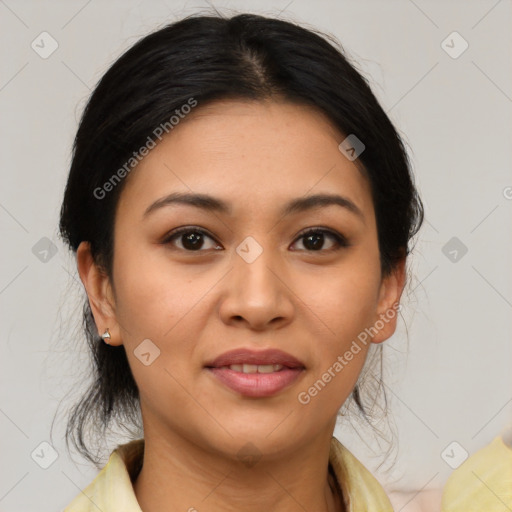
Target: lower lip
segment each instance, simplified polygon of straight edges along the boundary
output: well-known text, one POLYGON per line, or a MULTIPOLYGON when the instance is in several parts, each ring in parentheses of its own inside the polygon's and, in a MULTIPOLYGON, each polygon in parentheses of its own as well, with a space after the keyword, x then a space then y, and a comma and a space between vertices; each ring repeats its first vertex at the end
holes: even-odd
POLYGON ((288 368, 282 369, 281 371, 269 373, 259 373, 247 374, 229 369, 213 368, 207 368, 211 373, 225 385, 234 391, 248 397, 262 398, 274 395, 290 385, 299 377, 302 372, 301 368, 294 369, 288 368))

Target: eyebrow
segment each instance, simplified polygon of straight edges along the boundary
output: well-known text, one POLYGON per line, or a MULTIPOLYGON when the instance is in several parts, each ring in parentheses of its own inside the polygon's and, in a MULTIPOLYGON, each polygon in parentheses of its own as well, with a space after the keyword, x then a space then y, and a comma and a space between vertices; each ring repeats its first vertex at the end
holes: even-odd
MULTIPOLYGON (((229 215, 232 211, 231 205, 222 200, 206 194, 198 193, 185 193, 175 192, 157 200, 149 206, 144 212, 143 217, 147 217, 151 213, 159 209, 176 204, 189 205, 207 211, 216 212, 229 215)), ((302 212, 321 207, 336 205, 341 207, 360 217, 364 221, 364 215, 360 208, 352 201, 346 197, 339 195, 322 193, 294 199, 284 205, 280 212, 281 216, 302 212)))

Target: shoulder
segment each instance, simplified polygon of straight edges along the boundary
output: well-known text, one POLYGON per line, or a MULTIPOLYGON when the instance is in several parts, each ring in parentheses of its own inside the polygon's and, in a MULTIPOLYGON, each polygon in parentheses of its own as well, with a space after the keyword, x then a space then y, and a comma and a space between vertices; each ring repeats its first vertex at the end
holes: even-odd
POLYGON ((472 455, 450 475, 445 485, 442 500, 442 512, 475 512, 484 510, 488 512, 501 511, 507 509, 512 511, 512 447, 507 445, 502 437, 498 436, 490 443, 472 455))
POLYGON ((330 456, 329 461, 333 468, 339 484, 344 496, 349 512, 357 512, 361 511, 376 512, 393 512, 392 505, 383 488, 377 480, 365 466, 343 445, 333 436, 331 443, 330 456))
POLYGON ((100 510, 106 512, 112 510, 123 510, 123 512, 142 512, 137 502, 132 483, 132 477, 137 471, 143 451, 144 439, 139 439, 119 446, 111 454, 107 463, 90 484, 76 496, 72 502, 62 512, 96 512, 100 510))

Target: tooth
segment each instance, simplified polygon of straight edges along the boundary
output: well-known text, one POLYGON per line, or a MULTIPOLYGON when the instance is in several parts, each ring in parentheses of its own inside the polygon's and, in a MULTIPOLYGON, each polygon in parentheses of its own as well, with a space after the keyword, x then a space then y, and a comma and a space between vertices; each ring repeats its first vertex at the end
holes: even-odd
POLYGON ((254 365, 255 364, 233 364, 229 366, 222 366, 221 369, 230 369, 234 371, 248 374, 261 373, 271 373, 276 372, 281 370, 285 367, 280 364, 254 365))
POLYGON ((258 365, 257 368, 258 369, 258 373, 271 373, 275 371, 274 365, 272 364, 268 364, 266 365, 258 365))

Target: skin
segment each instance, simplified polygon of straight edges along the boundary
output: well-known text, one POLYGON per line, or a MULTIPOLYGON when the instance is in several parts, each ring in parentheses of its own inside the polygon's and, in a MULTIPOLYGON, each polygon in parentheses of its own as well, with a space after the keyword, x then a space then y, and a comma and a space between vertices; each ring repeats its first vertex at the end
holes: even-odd
MULTIPOLYGON (((223 101, 195 108, 129 175, 118 205, 115 220, 113 274, 111 280, 92 260, 88 243, 81 243, 77 255, 78 266, 100 334, 109 326, 112 345, 124 345, 133 375, 139 388, 145 435, 145 462, 133 488, 144 512, 196 509, 262 511, 344 510, 329 485, 327 473, 329 451, 338 411, 352 391, 366 359, 369 343, 305 406, 297 400, 298 393, 308 389, 346 351, 360 332, 372 325, 399 300, 404 287, 404 261, 388 277, 382 277, 375 216, 369 184, 357 166, 337 149, 343 137, 323 114, 311 108, 273 100, 266 102, 223 101), (306 366, 299 379, 276 395, 266 398, 246 398, 225 387, 204 368, 204 364, 226 351, 240 347, 257 349, 278 348, 300 359, 306 366), (149 205, 172 192, 207 193, 232 204, 232 214, 206 212, 189 205, 170 205, 143 216, 149 205), (336 193, 350 199, 362 211, 362 216, 334 204, 284 216, 279 211, 288 200, 319 193, 336 193), (208 232, 199 251, 186 250, 182 235, 165 245, 162 241, 171 230, 183 226, 200 227, 208 232), (336 240, 326 233, 320 250, 312 250, 300 232, 315 227, 328 228, 347 237, 350 246, 337 248, 336 240), (160 350, 160 355, 147 367, 133 353, 144 339, 150 339, 160 350), (247 236, 252 236, 264 251, 250 264, 235 250, 247 236), (249 468, 237 454, 249 441, 261 458, 249 468)), ((395 332, 397 314, 370 340, 381 344, 395 332)))

